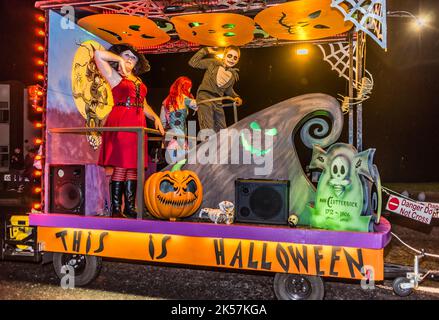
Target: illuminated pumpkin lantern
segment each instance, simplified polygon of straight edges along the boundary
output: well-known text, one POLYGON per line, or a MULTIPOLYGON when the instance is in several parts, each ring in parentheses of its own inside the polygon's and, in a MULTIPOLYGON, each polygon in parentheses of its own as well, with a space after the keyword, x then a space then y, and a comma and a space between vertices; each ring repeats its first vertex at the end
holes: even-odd
POLYGON ((178 218, 182 218, 190 216, 195 213, 201 204, 203 192, 201 183, 197 175, 193 171, 178 170, 174 171, 166 171, 153 174, 145 183, 144 194, 145 202, 149 212, 155 217, 161 219, 167 219, 174 221, 178 218))

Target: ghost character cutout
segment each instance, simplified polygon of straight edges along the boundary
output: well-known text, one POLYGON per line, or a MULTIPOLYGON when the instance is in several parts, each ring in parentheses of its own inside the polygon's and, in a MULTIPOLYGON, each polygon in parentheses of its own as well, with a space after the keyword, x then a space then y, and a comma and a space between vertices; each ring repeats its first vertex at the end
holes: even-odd
POLYGON ((327 151, 316 145, 314 146, 312 159, 310 165, 310 169, 319 169, 323 170, 319 179, 315 201, 310 220, 312 227, 334 230, 347 231, 359 231, 368 232, 371 224, 371 216, 366 216, 362 215, 364 203, 367 203, 363 188, 363 184, 360 176, 365 176, 372 180, 373 157, 375 150, 371 149, 358 153, 356 149, 349 144, 338 143, 331 146, 327 151))

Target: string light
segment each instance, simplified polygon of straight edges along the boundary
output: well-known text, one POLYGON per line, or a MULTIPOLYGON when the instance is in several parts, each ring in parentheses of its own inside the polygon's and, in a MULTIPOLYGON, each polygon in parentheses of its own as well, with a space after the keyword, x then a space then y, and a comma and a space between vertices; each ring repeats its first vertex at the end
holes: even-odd
MULTIPOLYGON (((32 106, 35 111, 39 113, 43 113, 43 108, 41 105, 43 103, 43 99, 44 91, 41 85, 36 84, 32 89, 32 93, 31 98, 32 102, 32 106)), ((36 43, 35 46, 36 51, 43 55, 46 49, 45 45, 41 43, 36 43)), ((40 24, 35 30, 37 36, 41 37, 45 37, 46 33, 40 24)), ((35 60, 35 64, 40 67, 45 67, 45 58, 37 57, 35 60)), ((39 23, 46 24, 46 19, 44 15, 39 14, 35 15, 36 21, 39 23)), ((42 187, 37 185, 32 189, 34 194, 41 198, 42 189, 42 187)), ((36 178, 41 178, 43 175, 43 170, 39 169, 34 169, 33 176, 36 178)), ((45 72, 37 72, 35 75, 36 79, 43 81, 45 80, 45 72)), ((35 128, 40 129, 44 128, 44 122, 40 120, 35 121, 34 126, 35 128)), ((43 139, 37 136, 34 140, 35 146, 41 146, 43 143, 43 139)), ((41 200, 40 198, 40 203, 33 203, 32 208, 35 210, 41 210, 42 208, 41 200)), ((42 154, 37 154, 34 159, 37 161, 42 161, 42 154)))
POLYGON ((35 187, 33 191, 35 192, 33 193, 39 194, 37 193, 41 193, 42 189, 41 187, 35 187))

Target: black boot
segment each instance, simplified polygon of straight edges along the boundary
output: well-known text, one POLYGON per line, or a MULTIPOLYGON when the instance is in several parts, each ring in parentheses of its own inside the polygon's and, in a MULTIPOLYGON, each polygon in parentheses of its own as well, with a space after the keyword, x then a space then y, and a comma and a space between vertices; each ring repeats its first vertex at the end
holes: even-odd
POLYGON ((123 196, 125 182, 121 181, 110 181, 110 185, 111 205, 111 209, 112 217, 120 217, 122 212, 121 208, 122 202, 122 194, 123 196))
POLYGON ((128 218, 136 218, 137 216, 135 201, 136 201, 137 180, 128 180, 126 181, 125 194, 125 206, 123 215, 127 217, 128 218))

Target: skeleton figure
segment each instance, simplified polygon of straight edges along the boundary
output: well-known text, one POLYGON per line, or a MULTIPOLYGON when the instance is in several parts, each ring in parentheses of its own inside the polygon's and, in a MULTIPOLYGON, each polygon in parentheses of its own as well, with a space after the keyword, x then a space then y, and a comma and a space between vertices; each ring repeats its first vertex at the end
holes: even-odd
POLYGON ((200 213, 199 214, 199 218, 202 218, 206 216, 213 222, 216 224, 220 223, 224 223, 228 225, 234 222, 234 205, 232 202, 226 201, 222 201, 219 205, 219 209, 205 208, 201 209, 200 213))
POLYGON ((342 196, 346 189, 350 184, 351 182, 349 178, 349 171, 350 165, 349 160, 345 156, 341 155, 335 157, 330 167, 331 169, 330 173, 331 177, 329 181, 329 184, 332 188, 336 196, 339 198, 342 196))

